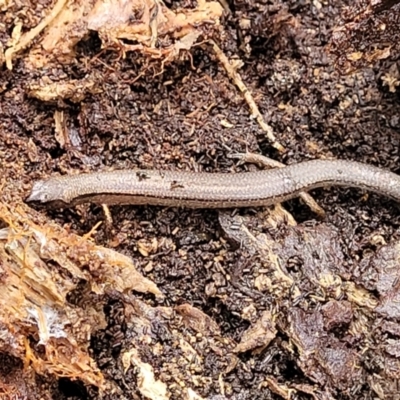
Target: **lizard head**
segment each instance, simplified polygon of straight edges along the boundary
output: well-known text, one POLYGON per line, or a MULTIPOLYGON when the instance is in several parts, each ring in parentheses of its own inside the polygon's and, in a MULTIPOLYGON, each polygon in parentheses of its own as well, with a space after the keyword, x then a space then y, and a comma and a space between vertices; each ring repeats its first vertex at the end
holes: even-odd
POLYGON ((47 204, 60 206, 65 205, 69 202, 64 200, 64 185, 58 180, 53 178, 49 180, 40 180, 35 182, 32 187, 30 195, 26 198, 26 202, 30 202, 38 204, 47 204))

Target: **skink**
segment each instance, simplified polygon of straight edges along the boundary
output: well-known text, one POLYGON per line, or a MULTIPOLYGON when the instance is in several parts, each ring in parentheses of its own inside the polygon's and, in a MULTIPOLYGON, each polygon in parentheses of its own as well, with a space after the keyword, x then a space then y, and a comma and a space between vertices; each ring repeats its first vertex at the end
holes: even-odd
POLYGON ((292 165, 278 169, 239 173, 206 173, 139 170, 123 170, 55 177, 34 183, 27 202, 53 203, 57 206, 67 207, 87 202, 102 204, 140 204, 195 208, 216 208, 249 207, 269 205, 295 197, 302 191, 307 191, 316 187, 340 186, 355 187, 375 192, 400 202, 400 176, 386 170, 356 162, 340 160, 315 160, 292 165))

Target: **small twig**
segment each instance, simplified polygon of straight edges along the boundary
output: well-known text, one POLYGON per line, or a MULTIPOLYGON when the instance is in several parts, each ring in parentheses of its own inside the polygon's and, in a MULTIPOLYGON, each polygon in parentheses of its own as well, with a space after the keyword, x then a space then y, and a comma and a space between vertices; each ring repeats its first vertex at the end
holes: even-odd
POLYGON ((216 43, 211 39, 210 42, 216 55, 226 70, 228 75, 243 94, 244 97, 251 111, 253 117, 255 118, 274 148, 281 152, 284 152, 284 147, 277 141, 273 131, 272 127, 265 122, 256 104, 250 91, 248 90, 241 77, 230 63, 228 59, 216 43))
POLYGON ((28 47, 35 37, 41 33, 43 29, 45 29, 47 25, 49 25, 60 12, 64 7, 68 0, 58 0, 53 8, 45 18, 35 27, 21 36, 20 40, 14 45, 7 49, 5 52, 6 65, 9 70, 12 70, 12 61, 13 55, 22 50, 28 47))
MULTIPOLYGON (((250 163, 258 165, 262 167, 273 168, 282 168, 286 165, 277 161, 262 155, 253 153, 237 153, 235 154, 228 155, 228 157, 234 159, 238 159, 240 163, 250 163)), ((323 208, 319 206, 317 202, 313 199, 311 195, 305 192, 300 192, 299 196, 309 208, 321 218, 325 218, 326 214, 323 208)))
POLYGON ((113 225, 113 221, 111 212, 109 208, 106 204, 102 204, 102 208, 104 213, 105 218, 107 227, 109 228, 113 225))
POLYGON ((92 229, 81 237, 85 240, 88 240, 93 237, 96 232, 98 228, 102 223, 102 221, 98 221, 92 229))
POLYGON ((151 48, 155 48, 157 42, 158 34, 158 23, 157 18, 159 11, 159 5, 157 0, 155 0, 154 3, 153 7, 150 12, 150 16, 149 27, 151 32, 150 45, 151 48))

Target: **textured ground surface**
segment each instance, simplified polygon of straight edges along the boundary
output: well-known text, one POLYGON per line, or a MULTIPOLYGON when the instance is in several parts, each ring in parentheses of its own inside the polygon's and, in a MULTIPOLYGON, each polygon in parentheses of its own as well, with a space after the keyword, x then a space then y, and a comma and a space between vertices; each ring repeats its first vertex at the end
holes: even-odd
MULTIPOLYGON (((97 244, 130 256, 141 275, 155 283, 164 296, 114 289, 88 294, 84 281, 77 278, 67 300, 70 307, 82 309, 82 301, 102 304, 105 323, 92 330, 86 351, 106 381, 106 392, 82 379, 72 380, 61 370, 28 368, 21 383, 24 359, 2 347, 0 372, 9 393, 14 390, 27 398, 70 399, 239 399, 349 399, 398 398, 400 372, 400 276, 399 261, 400 213, 396 203, 352 189, 330 189, 313 191, 313 196, 328 214, 323 222, 297 199, 285 204, 286 210, 240 210, 238 214, 145 207, 111 207, 113 226, 107 229, 104 222, 92 236, 97 244), (149 364, 152 377, 160 384, 159 390, 148 394, 147 388, 157 386, 143 378, 149 364)), ((11 212, 19 207, 34 180, 52 174, 115 168, 173 169, 233 172, 256 167, 238 166, 227 155, 246 151, 260 153, 287 164, 315 158, 341 158, 369 163, 399 172, 400 110, 396 89, 398 74, 396 60, 392 57, 347 76, 335 69, 326 49, 344 1, 273 1, 266 2, 233 1, 216 26, 195 14, 204 42, 177 56, 172 50, 152 54, 147 47, 124 53, 113 44, 107 49, 100 48, 107 40, 92 18, 92 31, 79 35, 74 53, 48 61, 39 43, 12 60, 12 71, 3 66, 0 76, 0 163, 3 183, 1 216, 5 230, 12 226, 11 212), (285 151, 274 150, 212 48, 205 40, 213 37, 229 60, 237 62, 238 72, 285 151)), ((68 232, 84 235, 105 217, 100 207, 84 205, 70 210, 28 211, 43 228, 51 220, 68 232)), ((4 48, 10 46, 13 28, 21 21, 24 32, 36 26, 47 14, 45 1, 35 8, 13 1, 0 15, 0 40, 4 48)), ((33 330, 27 337, 35 357, 44 359, 43 345, 33 330)), ((197 7, 185 0, 165 5, 172 11, 197 7)), ((20 214, 15 220, 18 233, 28 228, 20 214)), ((129 46, 141 41, 111 32, 129 46)), ((46 258, 49 268, 57 268, 55 258, 46 258)), ((95 267, 84 266, 98 281, 95 267)))

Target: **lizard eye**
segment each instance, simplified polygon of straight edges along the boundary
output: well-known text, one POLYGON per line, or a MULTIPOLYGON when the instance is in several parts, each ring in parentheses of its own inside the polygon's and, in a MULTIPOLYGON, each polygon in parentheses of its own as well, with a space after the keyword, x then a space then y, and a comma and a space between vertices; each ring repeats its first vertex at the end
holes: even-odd
POLYGON ((43 193, 41 197, 41 201, 44 202, 48 202, 49 200, 49 194, 47 193, 43 193))

